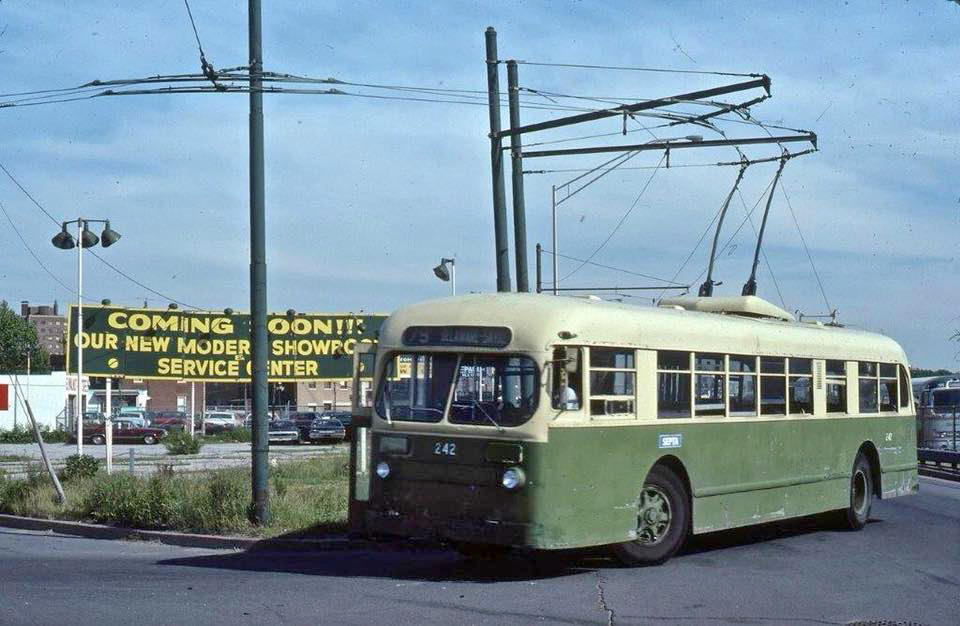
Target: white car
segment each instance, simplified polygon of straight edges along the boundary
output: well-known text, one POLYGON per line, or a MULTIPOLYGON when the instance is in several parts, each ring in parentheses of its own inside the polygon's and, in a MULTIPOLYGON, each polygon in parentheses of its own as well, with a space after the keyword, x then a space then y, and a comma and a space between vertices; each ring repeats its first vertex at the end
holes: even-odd
POLYGON ((203 414, 203 421, 208 432, 212 430, 218 430, 231 429, 237 427, 237 422, 233 413, 225 412, 212 412, 203 414))

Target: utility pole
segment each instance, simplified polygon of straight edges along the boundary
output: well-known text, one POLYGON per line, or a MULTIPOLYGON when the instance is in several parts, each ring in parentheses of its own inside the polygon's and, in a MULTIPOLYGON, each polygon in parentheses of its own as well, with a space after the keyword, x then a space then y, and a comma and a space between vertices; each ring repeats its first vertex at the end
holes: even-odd
MULTIPOLYGON (((525 206, 523 172, 521 150, 521 136, 514 133, 511 137, 512 191, 515 251, 517 274, 517 292, 529 292, 526 240, 525 206)), ((519 107, 519 91, 517 62, 511 59, 507 62, 508 82, 508 96, 510 129, 520 128, 519 107)))
POLYGON ((251 239, 250 286, 251 309, 250 324, 251 358, 251 376, 253 403, 252 436, 252 522, 263 526, 269 521, 268 478, 268 447, 267 414, 268 395, 267 372, 268 362, 267 341, 265 231, 264 145, 262 92, 262 41, 260 0, 248 0, 250 103, 249 126, 250 174, 250 235, 251 239))
POLYGON ((495 254, 497 273, 497 292, 511 292, 508 241, 506 226, 506 210, 502 148, 500 110, 500 102, 496 32, 493 27, 488 27, 485 32, 488 87, 493 197, 495 240, 495 254))

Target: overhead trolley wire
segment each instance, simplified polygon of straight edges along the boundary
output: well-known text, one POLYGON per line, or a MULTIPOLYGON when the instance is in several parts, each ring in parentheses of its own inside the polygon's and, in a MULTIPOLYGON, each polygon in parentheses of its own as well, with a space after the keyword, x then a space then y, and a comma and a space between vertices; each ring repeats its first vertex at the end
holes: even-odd
POLYGON ((665 154, 661 158, 657 168, 651 174, 632 204, 620 219, 606 238, 579 266, 562 278, 557 281, 560 282, 569 278, 581 269, 601 251, 616 233, 635 208, 654 178, 665 158, 665 154))
POLYGON ((592 69, 662 73, 691 74, 728 76, 745 77, 759 77, 764 74, 752 73, 737 73, 716 71, 700 70, 689 70, 666 68, 616 66, 585 64, 540 62, 534 61, 517 60, 516 63, 525 65, 549 67, 557 67, 587 69, 592 69))
POLYGON ((575 257, 554 252, 541 247, 542 252, 572 261, 585 263, 589 265, 620 272, 627 274, 674 285, 681 286, 686 286, 680 283, 676 283, 669 280, 646 274, 626 269, 599 263, 592 261, 588 261, 575 257))

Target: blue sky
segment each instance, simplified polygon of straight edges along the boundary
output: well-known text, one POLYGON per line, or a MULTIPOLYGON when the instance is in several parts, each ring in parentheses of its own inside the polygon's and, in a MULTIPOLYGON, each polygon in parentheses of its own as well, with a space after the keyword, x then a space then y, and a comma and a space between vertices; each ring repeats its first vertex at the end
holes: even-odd
MULTIPOLYGON (((818 132, 821 151, 788 163, 782 181, 819 272, 830 304, 848 325, 883 331, 900 341, 916 366, 957 368, 959 344, 948 339, 960 325, 960 293, 957 289, 960 198, 955 172, 960 148, 959 6, 950 2, 677 3, 553 2, 270 2, 263 12, 265 69, 359 82, 484 90, 483 31, 490 24, 498 29, 500 57, 534 61, 768 73, 775 97, 752 109, 755 118, 818 132)), ((406 303, 447 293, 429 270, 443 256, 457 255, 459 291, 491 291, 495 286, 486 108, 479 106, 415 103, 329 96, 266 95, 269 306, 274 310, 387 312, 406 303)), ((227 94, 108 98, 38 107, 0 109, 0 160, 55 217, 108 217, 125 238, 100 254, 148 286, 200 308, 248 308, 247 97, 227 94)), ((0 71, 3 93, 72 86, 92 80, 198 71, 198 54, 183 3, 7 2, 0 4, 0 71)), ((663 168, 595 262, 671 278, 719 207, 736 174, 734 168, 663 168)), ((659 97, 738 80, 719 76, 601 71, 520 65, 520 82, 528 88, 571 94, 659 97)), ((650 170, 616 171, 564 205, 559 214, 560 252, 583 259, 604 240, 637 197, 650 170)), ((821 314, 825 305, 782 194, 776 194, 764 247, 788 309, 821 314)), ((219 68, 246 63, 246 2, 195 2, 191 4, 207 57, 219 68)), ((0 222, 0 298, 67 302, 73 297, 40 269, 5 222, 0 222)), ((50 247, 55 228, 7 178, 0 176, 0 200, 43 262, 68 285, 75 284, 75 256, 50 247)), ((167 304, 88 257, 85 266, 85 294, 123 304, 167 304)), ((526 185, 531 272, 533 245, 550 239, 550 188, 574 174, 528 175, 526 185)), ((717 262, 718 295, 738 293, 749 272, 753 241, 748 225, 717 262)), ((566 285, 631 285, 642 279, 588 265, 566 285)), ((773 176, 772 164, 751 167, 743 184, 743 198, 751 207, 773 176)), ((730 148, 671 155, 674 164, 736 159, 730 148)), ((590 168, 604 157, 528 161, 530 168, 590 168)), ((698 283, 709 253, 702 245, 678 280, 698 283)), ((619 131, 617 119, 536 139, 619 131)), ((759 295, 781 303, 765 265, 759 275, 759 295)), ((743 218, 744 208, 735 200, 724 233, 731 234, 743 218)), ((646 152, 630 164, 655 166, 661 155, 646 152)), ((758 133, 757 129, 735 124, 725 128, 739 137, 758 133)), ((526 109, 524 122, 560 114, 526 109)), ((755 148, 751 156, 771 155, 770 148, 755 148)), ((561 275, 577 266, 563 260, 561 275)))

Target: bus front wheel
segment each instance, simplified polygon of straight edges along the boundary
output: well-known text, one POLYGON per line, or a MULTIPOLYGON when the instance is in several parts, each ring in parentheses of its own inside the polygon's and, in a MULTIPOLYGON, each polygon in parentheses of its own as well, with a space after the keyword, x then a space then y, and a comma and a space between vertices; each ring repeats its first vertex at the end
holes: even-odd
POLYGON ((626 565, 654 565, 664 562, 676 553, 687 538, 690 524, 690 511, 688 494, 683 481, 670 469, 658 465, 651 470, 645 481, 638 500, 636 539, 616 545, 614 549, 618 558, 626 565))
POLYGON ((873 492, 872 476, 869 461, 861 451, 857 456, 853 469, 850 485, 850 502, 848 508, 844 510, 844 521, 846 526, 852 530, 860 530, 865 526, 869 518, 870 512, 872 506, 873 492))

